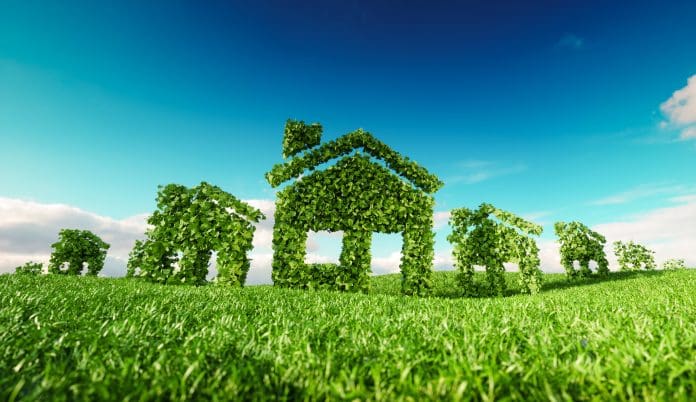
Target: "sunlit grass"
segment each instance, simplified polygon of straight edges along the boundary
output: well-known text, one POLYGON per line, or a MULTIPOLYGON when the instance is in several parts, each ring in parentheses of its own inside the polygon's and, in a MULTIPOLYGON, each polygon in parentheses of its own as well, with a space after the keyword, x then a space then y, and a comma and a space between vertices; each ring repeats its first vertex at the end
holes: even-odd
POLYGON ((134 400, 147 399, 385 399, 525 399, 605 399, 693 400, 696 384, 696 270, 647 273, 613 273, 608 280, 592 279, 568 283, 562 275, 547 275, 544 291, 534 296, 516 294, 514 274, 509 274, 509 297, 459 298, 452 272, 436 273, 434 298, 401 297, 398 274, 374 278, 371 294, 347 294, 325 291, 299 291, 257 286, 243 288, 160 286, 134 280, 55 276, 0 275, 0 399, 134 400))

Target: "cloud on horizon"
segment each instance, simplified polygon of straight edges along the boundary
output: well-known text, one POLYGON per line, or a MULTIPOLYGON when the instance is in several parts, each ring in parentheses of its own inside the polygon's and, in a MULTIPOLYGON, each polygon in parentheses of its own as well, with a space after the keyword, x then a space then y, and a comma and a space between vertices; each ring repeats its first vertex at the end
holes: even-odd
POLYGON ((147 214, 141 214, 119 220, 85 211, 65 204, 47 204, 31 201, 0 197, 0 273, 13 271, 15 267, 30 260, 47 263, 51 252, 51 244, 57 241, 60 228, 76 228, 90 230, 111 245, 102 274, 112 276, 125 275, 125 263, 136 239, 142 239, 147 226, 146 222, 147 214))
POLYGON ((592 228, 607 237, 607 255, 611 263, 617 264, 610 246, 613 241, 620 240, 626 241, 632 240, 645 245, 655 251, 656 262, 660 263, 671 258, 684 258, 688 266, 696 266, 696 225, 684 223, 689 222, 696 222, 696 195, 691 195, 676 197, 669 199, 674 205, 655 209, 649 212, 629 217, 623 220, 596 225, 592 228))
POLYGON ((682 185, 662 184, 646 184, 618 193, 599 199, 590 202, 589 204, 598 206, 626 204, 637 200, 660 195, 671 195, 688 193, 696 189, 682 185))
MULTIPOLYGON (((93 231, 111 245, 102 275, 109 276, 124 276, 129 252, 135 240, 144 238, 147 214, 141 214, 119 220, 96 214, 63 204, 47 204, 31 201, 0 197, 0 273, 13 272, 14 268, 30 260, 46 263, 50 256, 51 244, 57 240, 57 234, 61 228, 79 228, 93 231)), ((668 200, 673 204, 642 214, 628 217, 622 220, 595 225, 593 229, 605 235, 608 240, 606 252, 613 270, 617 268, 611 244, 614 240, 633 240, 641 243, 656 251, 656 259, 658 263, 670 258, 684 258, 689 266, 696 266, 696 225, 687 225, 683 223, 696 221, 696 193, 671 196, 668 200)), ((251 263, 247 284, 271 284, 272 241, 273 215, 275 206, 272 200, 246 200, 252 205, 262 210, 268 219, 259 223, 253 240, 254 250, 250 253, 251 263)), ((540 239, 538 243, 544 272, 563 272, 558 251, 559 246, 554 240, 540 239)), ((386 255, 373 257, 372 266, 374 274, 398 273, 401 256, 400 250, 386 255)), ((436 270, 451 270, 453 266, 449 243, 445 249, 436 249, 434 264, 436 270)), ((326 259, 319 244, 309 244, 309 259, 321 261, 326 259)), ((444 222, 448 216, 447 211, 436 212, 436 222, 444 222)), ((214 260, 211 265, 211 278, 215 273, 214 260)))

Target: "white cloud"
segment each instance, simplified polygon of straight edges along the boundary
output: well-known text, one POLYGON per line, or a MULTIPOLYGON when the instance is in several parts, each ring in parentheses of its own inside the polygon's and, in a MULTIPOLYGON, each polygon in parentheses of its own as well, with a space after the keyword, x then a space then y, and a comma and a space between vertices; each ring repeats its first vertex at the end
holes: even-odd
POLYGON ((550 223, 544 219, 554 214, 554 211, 535 211, 533 212, 525 213, 520 215, 523 219, 543 226, 550 223))
POLYGON ((452 249, 449 249, 442 252, 435 251, 434 262, 433 266, 435 270, 453 270, 454 264, 452 254, 452 249))
POLYGON ((307 234, 305 249, 307 252, 305 263, 338 263, 342 246, 343 236, 344 235, 343 231, 330 232, 326 231, 315 232, 310 230, 307 234), (321 248, 321 244, 324 244, 325 248, 322 252, 330 255, 321 255, 317 253, 321 248), (326 250, 327 244, 331 250, 330 251, 326 250))
MULTIPOLYGON (((627 241, 632 240, 642 244, 656 252, 655 257, 658 265, 670 258, 684 258, 688 266, 696 266, 696 225, 687 222, 696 222, 696 194, 687 194, 668 199, 676 205, 655 209, 647 213, 632 216, 620 221, 610 222, 595 225, 591 228, 607 238, 605 252, 612 270, 618 270, 618 265, 613 249, 613 241, 627 241)), ((541 267, 544 272, 564 272, 560 259, 559 244, 554 240, 539 240, 538 244, 540 251, 541 267)))
POLYGON ((305 259, 305 264, 321 264, 326 263, 339 264, 338 259, 312 252, 307 252, 305 259))
POLYGON ((594 226, 593 229, 604 235, 607 239, 607 254, 611 263, 613 260, 613 251, 610 244, 617 240, 626 241, 632 240, 645 245, 656 252, 656 261, 660 263, 669 258, 684 258, 689 266, 696 266, 696 225, 692 223, 696 221, 696 194, 672 199, 679 205, 656 209, 650 212, 632 217, 621 221, 606 223, 594 226))
POLYGON ((539 257, 541 262, 540 267, 542 271, 552 273, 564 272, 560 259, 560 244, 554 240, 538 240, 537 245, 539 249, 539 257))
MULTIPOLYGON (((563 268, 560 261, 559 249, 559 245, 556 241, 550 240, 538 240, 536 245, 540 248, 539 257, 541 261, 540 267, 542 271, 552 273, 564 272, 563 268)), ((442 252, 436 252, 434 260, 434 266, 435 270, 450 270, 454 269, 454 265, 451 248, 442 252)), ((511 263, 505 263, 506 270, 513 271, 519 270, 517 264, 511 263)), ((478 266, 474 266, 478 270, 484 269, 484 267, 478 266)))
POLYGON ((680 135, 680 139, 684 140, 695 139, 696 139, 696 126, 693 126, 683 129, 680 135))
POLYGON ((696 138, 696 75, 692 75, 688 80, 686 86, 674 92, 671 97, 660 105, 660 109, 665 116, 667 120, 659 125, 664 128, 669 127, 674 127, 681 130, 680 137, 681 140, 688 140, 696 138))
POLYGON ((400 272, 399 265, 400 267, 401 254, 400 250, 392 253, 385 257, 373 257, 371 263, 373 274, 379 275, 384 274, 396 273, 400 272))
MULTIPOLYGON (((659 186, 646 186, 613 196, 606 203, 620 203, 650 195, 684 193, 669 199, 677 206, 657 209, 649 213, 618 222, 608 222, 592 228, 608 238, 606 250, 611 269, 619 269, 611 247, 614 240, 633 240, 643 243, 656 251, 656 259, 658 263, 670 258, 685 258, 689 266, 696 266, 696 225, 684 225, 684 222, 696 222, 696 194, 685 194, 689 190, 694 190, 683 186, 659 186)), ((564 272, 560 259, 559 244, 554 240, 541 239, 537 242, 540 252, 541 268, 544 272, 557 273, 564 272)), ((375 256, 372 260, 372 269, 374 274, 398 273, 401 256, 400 251, 395 251, 385 256, 375 256)), ((435 270, 450 270, 454 267, 450 247, 444 250, 435 252, 434 265, 435 270)), ((450 211, 437 211, 434 216, 436 230, 441 230, 450 215, 450 211)), ((322 256, 322 249, 318 247, 309 253, 308 260, 319 262, 327 262, 328 258, 322 256)), ((525 214, 526 219, 536 219, 550 215, 549 210, 525 214)), ((268 265, 257 268, 267 270, 267 280, 259 283, 270 283, 270 267, 271 257, 269 253, 264 261, 268 265)), ((517 269, 512 266, 507 267, 512 270, 517 269)))
POLYGON ((434 229, 438 229, 447 225, 451 216, 451 211, 436 211, 434 214, 434 229))
POLYGON ((688 203, 695 202, 696 204, 696 194, 689 194, 687 195, 683 195, 671 198, 669 200, 674 203, 688 203))
POLYGON ((256 284, 271 284, 272 282, 271 278, 272 256, 272 252, 268 251, 261 251, 254 249, 249 256, 251 260, 251 266, 247 275, 246 283, 251 285, 256 284))
POLYGON ((63 228, 76 228, 90 230, 111 245, 103 274, 125 274, 125 262, 122 269, 117 269, 119 262, 126 260, 135 240, 143 237, 146 227, 146 215, 142 214, 119 220, 85 211, 74 207, 62 204, 45 204, 32 201, 0 197, 0 272, 10 272, 17 266, 29 260, 47 263, 51 252, 51 244, 57 241, 59 231, 63 228))
POLYGON ((251 199, 244 201, 257 208, 266 216, 266 219, 261 221, 255 225, 256 229, 254 233, 254 237, 252 242, 253 248, 249 255, 251 262, 246 282, 248 284, 268 284, 272 283, 271 275, 272 269, 272 244, 275 208, 275 201, 268 199, 251 199))
POLYGON ((671 97, 660 106, 661 110, 672 123, 687 125, 686 124, 696 123, 696 74, 688 79, 686 86, 674 92, 671 97))
POLYGON ((266 219, 261 221, 256 225, 256 229, 254 234, 253 243, 254 248, 263 247, 271 248, 272 242, 272 235, 274 222, 275 204, 273 200, 257 199, 252 199, 248 200, 243 200, 250 205, 260 210, 266 217, 266 219))
POLYGON ((493 165, 495 164, 491 161, 481 160, 468 160, 458 163, 459 167, 467 169, 471 169, 488 167, 493 165))
POLYGON ((628 203, 640 199, 658 195, 673 194, 677 194, 687 192, 692 190, 692 188, 681 185, 672 185, 651 184, 647 185, 642 185, 629 190, 590 202, 590 205, 615 205, 628 203))
POLYGON ((474 184, 502 176, 510 175, 523 172, 528 168, 524 165, 520 164, 509 166, 504 166, 492 161, 471 160, 458 163, 456 166, 462 172, 449 177, 444 181, 448 184, 461 183, 470 184, 474 184))
MULTIPOLYGON (((136 239, 143 239, 147 226, 146 221, 148 214, 140 214, 120 220, 86 211, 64 204, 49 204, 26 200, 0 197, 0 273, 13 272, 14 268, 30 260, 47 263, 50 257, 52 243, 57 241, 58 232, 63 228, 76 228, 90 230, 111 245, 101 274, 107 276, 125 276, 128 255, 136 239)), ((258 223, 253 242, 254 250, 250 253, 251 267, 247 278, 248 283, 271 283, 272 233, 275 205, 272 200, 247 200, 249 204, 261 210, 268 219, 258 223)), ((211 271, 215 270, 214 259, 211 265, 211 271)))
MULTIPOLYGON (((128 254, 135 240, 143 238, 147 226, 145 213, 119 220, 89 212, 63 204, 46 204, 30 201, 0 197, 0 273, 12 272, 15 267, 29 261, 47 262, 51 251, 50 245, 57 240, 58 231, 62 228, 79 228, 93 231, 111 245, 102 275, 110 276, 124 276, 128 254)), ((689 225, 684 222, 696 222, 696 193, 683 194, 669 199, 674 205, 623 220, 596 225, 592 228, 608 238, 607 254, 613 269, 617 267, 610 244, 616 240, 632 240, 642 243, 655 250, 658 263, 670 258, 684 258, 689 266, 696 266, 696 225, 689 225)), ((271 284, 272 242, 273 214, 275 206, 272 200, 247 200, 250 204, 262 210, 268 219, 258 223, 254 239, 254 250, 250 253, 251 267, 247 279, 248 284, 271 284)), ((557 243, 552 240, 539 240, 541 267, 544 272, 563 272, 557 243)), ((373 257, 372 266, 374 274, 398 273, 401 256, 400 250, 387 255, 373 257)), ((447 270, 453 267, 451 248, 435 253, 434 266, 436 270, 447 270)), ((314 262, 328 262, 318 244, 309 252, 308 260, 314 262)), ((444 222, 450 216, 448 211, 435 212, 435 222, 444 222)), ((211 273, 215 269, 213 260, 211 267, 211 273)))
MULTIPOLYGON (((0 198, 0 273, 13 271, 15 267, 31 260, 47 263, 51 250, 50 244, 56 241, 60 228, 78 228, 91 230, 111 245, 101 274, 107 276, 124 276, 128 255, 136 239, 142 239, 147 226, 146 221, 148 214, 141 214, 119 220, 86 211, 65 204, 48 204, 31 201, 6 198, 0 198)), ((251 265, 247 278, 247 284, 271 284, 272 245, 275 205, 274 200, 262 199, 244 200, 262 211, 267 218, 257 224, 253 242, 254 248, 250 253, 251 265)), ((373 268, 377 274, 399 272, 401 254, 397 251, 385 257, 374 257, 373 268)), ((309 234, 307 262, 333 262, 332 258, 325 255, 327 250, 321 250, 320 244, 309 234)), ((435 268, 451 268, 451 258, 449 254, 435 255, 435 268)), ((434 221, 442 227, 449 217, 449 211, 439 211, 434 214, 434 221)), ((209 277, 214 277, 216 273, 214 257, 211 261, 209 277)), ((329 235, 340 237, 343 233, 333 233, 329 235)))

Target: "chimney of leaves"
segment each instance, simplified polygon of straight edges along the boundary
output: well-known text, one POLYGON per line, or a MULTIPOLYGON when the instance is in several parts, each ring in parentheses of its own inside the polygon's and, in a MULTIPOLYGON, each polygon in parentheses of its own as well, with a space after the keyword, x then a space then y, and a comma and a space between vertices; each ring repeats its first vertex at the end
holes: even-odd
POLYGON ((296 155, 300 152, 318 145, 321 141, 322 127, 320 123, 314 123, 310 125, 305 124, 304 121, 299 121, 288 119, 285 125, 283 144, 283 157, 286 158, 296 155))

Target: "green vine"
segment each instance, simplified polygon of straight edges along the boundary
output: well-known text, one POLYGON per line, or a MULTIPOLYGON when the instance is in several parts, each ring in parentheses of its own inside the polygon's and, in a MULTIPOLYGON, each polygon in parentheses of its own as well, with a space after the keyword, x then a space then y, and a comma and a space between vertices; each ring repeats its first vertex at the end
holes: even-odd
POLYGON ((608 263, 604 249, 606 242, 606 238, 600 234, 590 229, 585 225, 576 221, 567 223, 563 222, 556 222, 554 226, 555 232, 559 239, 560 245, 561 262, 565 269, 568 278, 585 277, 589 277, 592 273, 589 266, 590 261, 594 261, 598 264, 597 273, 602 276, 609 274, 608 263), (579 261, 580 269, 576 270, 574 267, 574 261, 579 261))
POLYGON ((656 265, 654 259, 654 251, 648 249, 642 245, 635 243, 632 241, 626 242, 617 241, 613 243, 615 253, 621 270, 638 270, 642 269, 651 270, 655 269, 656 265))
POLYGON ((158 188, 157 209, 147 221, 152 227, 146 233, 146 240, 136 242, 129 259, 127 276, 136 276, 160 283, 179 283, 200 284, 206 281, 209 263, 213 251, 217 252, 218 283, 240 286, 244 284, 250 263, 246 253, 251 250, 255 228, 253 224, 265 218, 261 212, 215 186, 203 182, 198 186, 191 188, 174 184, 158 188))
POLYGON ((474 296, 480 295, 479 286, 474 279, 474 265, 486 266, 487 294, 503 295, 507 287, 504 278, 504 262, 517 262, 520 272, 520 285, 523 290, 530 293, 536 293, 541 289, 542 274, 540 269, 539 250, 534 239, 528 235, 540 235, 543 230, 541 226, 527 221, 509 212, 498 209, 492 205, 484 203, 476 210, 462 208, 452 210, 449 222, 452 227, 452 232, 447 238, 453 245, 453 255, 458 274, 458 279, 465 295, 474 296))
MULTIPOLYGON (((371 236, 373 232, 388 233, 403 233, 403 243, 401 264, 402 290, 405 294, 426 294, 431 286, 434 240, 432 226, 434 199, 426 193, 438 189, 443 183, 415 163, 401 156, 361 129, 307 152, 284 164, 276 165, 265 177, 274 188, 286 180, 299 177, 306 170, 312 171, 277 193, 273 245, 274 254, 272 278, 276 286, 298 288, 326 288, 353 291, 366 291, 369 285, 371 236), (305 264, 307 233, 310 231, 344 231, 343 246, 338 264, 305 264), (324 170, 313 170, 320 164, 341 156, 337 163, 324 170), (369 156, 381 159, 394 172, 371 160, 369 156), (404 179, 411 180, 417 188, 404 179)), ((289 121, 293 126, 292 130, 302 130, 296 126, 304 123, 289 121)))

